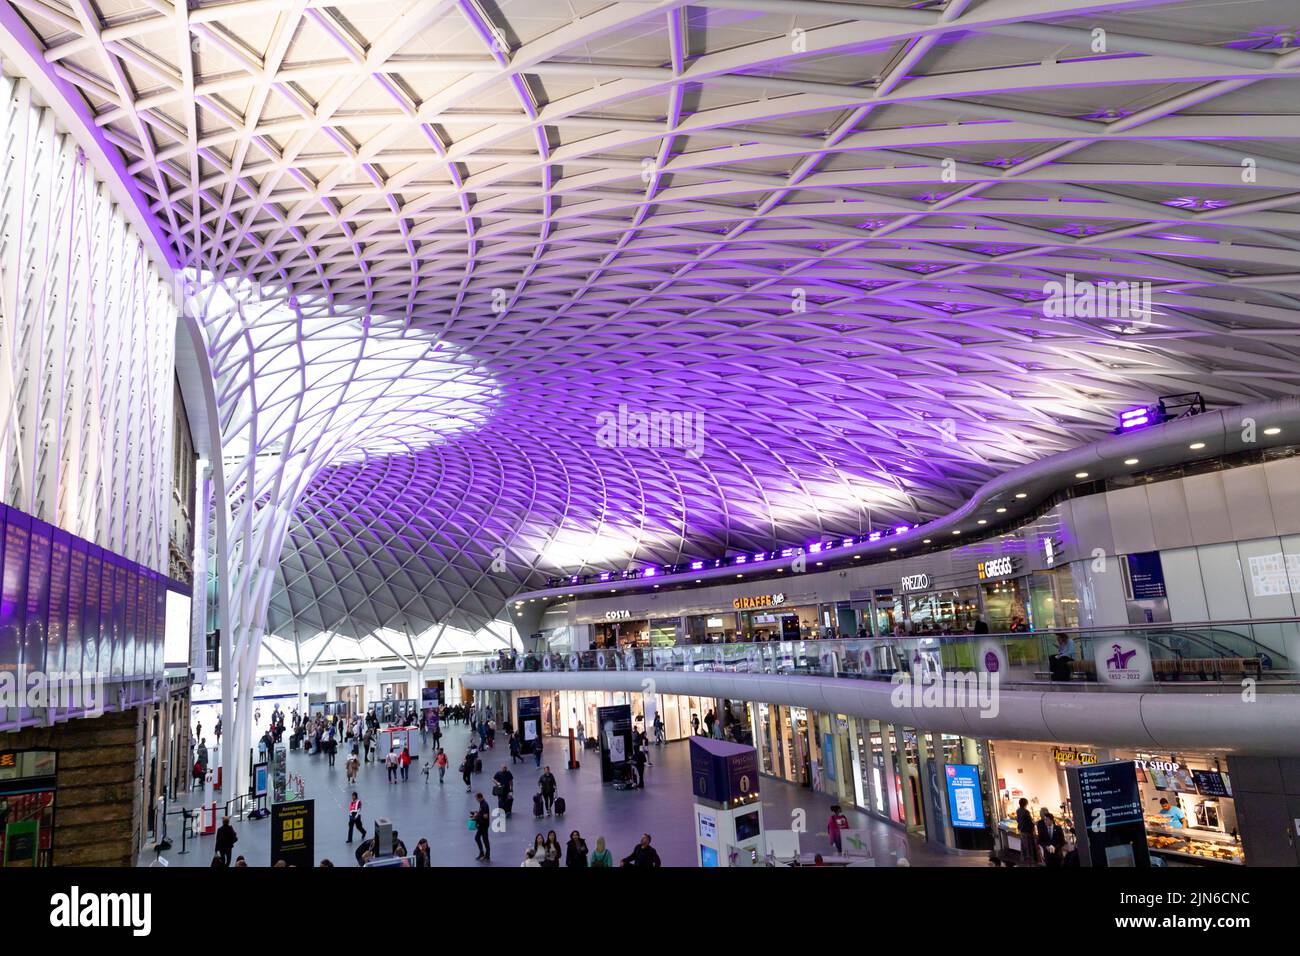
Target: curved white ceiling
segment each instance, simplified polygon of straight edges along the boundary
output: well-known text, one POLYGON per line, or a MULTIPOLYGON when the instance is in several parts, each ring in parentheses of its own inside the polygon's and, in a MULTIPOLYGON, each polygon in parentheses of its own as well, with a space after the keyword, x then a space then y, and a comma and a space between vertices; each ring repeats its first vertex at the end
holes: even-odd
MULTIPOLYGON (((1221 406, 1300 392, 1300 161, 1294 4, 950 0, 945 4, 725 0, 701 3, 379 0, 234 0, 230 2, 3 0, 24 17, 56 72, 77 87, 151 204, 181 263, 368 313, 370 330, 446 349, 491 378, 483 419, 397 453, 383 415, 306 489, 288 541, 270 619, 275 633, 452 627, 476 630, 515 592, 558 572, 785 545, 944 513, 994 473, 1100 436, 1123 404, 1194 389, 1221 406), (1150 282, 1150 310, 1131 315, 1052 317, 1044 297, 1065 280, 1150 282), (690 416, 701 431, 674 447, 610 447, 601 428, 620 409, 690 416)), ((301 349, 307 380, 326 373, 301 349)))

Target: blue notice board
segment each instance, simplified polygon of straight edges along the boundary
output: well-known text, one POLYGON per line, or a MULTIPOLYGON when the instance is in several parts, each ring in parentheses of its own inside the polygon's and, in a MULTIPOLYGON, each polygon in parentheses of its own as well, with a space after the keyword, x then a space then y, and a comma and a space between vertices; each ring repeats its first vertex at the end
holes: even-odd
POLYGON ((945 769, 950 817, 953 827, 972 828, 984 828, 985 822, 978 766, 974 765, 946 764, 945 769))

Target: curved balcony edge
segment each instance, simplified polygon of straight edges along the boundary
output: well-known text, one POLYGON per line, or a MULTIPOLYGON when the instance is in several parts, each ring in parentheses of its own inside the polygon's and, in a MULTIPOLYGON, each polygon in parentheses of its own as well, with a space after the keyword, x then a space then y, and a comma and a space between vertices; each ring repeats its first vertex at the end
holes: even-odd
POLYGON ((763 702, 898 723, 921 729, 992 739, 1013 739, 1145 749, 1161 752, 1220 750, 1245 756, 1300 756, 1300 734, 1278 732, 1284 727, 1300 727, 1300 694, 1261 694, 1250 702, 1232 693, 1133 693, 1109 694, 1002 689, 982 700, 933 705, 905 685, 810 676, 660 671, 465 673, 463 683, 470 690, 571 690, 646 691, 646 681, 653 681, 653 692, 763 702))

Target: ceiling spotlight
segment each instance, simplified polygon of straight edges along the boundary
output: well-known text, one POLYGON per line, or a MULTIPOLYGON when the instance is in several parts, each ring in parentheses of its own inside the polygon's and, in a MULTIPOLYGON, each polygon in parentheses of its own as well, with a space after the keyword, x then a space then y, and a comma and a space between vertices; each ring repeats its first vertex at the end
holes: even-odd
POLYGON ((1004 507, 1000 507, 996 509, 996 513, 997 513, 1001 514, 1006 512, 1008 508, 1004 507))
POLYGON ((923 538, 923 543, 927 544, 931 543, 932 539, 928 538, 924 539, 923 538))
POLYGON ((1135 465, 1139 463, 1139 458, 1130 458, 1124 460, 1124 464, 1130 466, 1135 465))
POLYGON ((1270 436, 1279 434, 1281 431, 1281 427, 1271 427, 1264 429, 1263 434, 1270 436))
POLYGON ((1075 479, 1084 479, 1088 477, 1089 473, 1085 471, 1075 472, 1075 479))
POLYGON ((735 576, 738 578, 743 578, 743 574, 739 573, 735 576))
POLYGON ((816 562, 816 566, 823 566, 824 562, 818 561, 820 562, 816 562))
POLYGON ((1207 445, 1203 442, 1196 442, 1189 445, 1189 449, 1194 451, 1203 450, 1207 445))
POLYGON ((977 524, 982 525, 983 525, 987 524, 987 520, 985 519, 978 519, 977 524))
POLYGON ((1023 499, 1027 498, 1027 493, 1021 492, 1015 495, 1016 499, 1023 499))
POLYGON ((897 551, 897 547, 892 547, 888 550, 890 550, 890 552, 895 552, 897 551))
POLYGON ((959 535, 961 534, 961 530, 953 530, 951 535, 959 535))

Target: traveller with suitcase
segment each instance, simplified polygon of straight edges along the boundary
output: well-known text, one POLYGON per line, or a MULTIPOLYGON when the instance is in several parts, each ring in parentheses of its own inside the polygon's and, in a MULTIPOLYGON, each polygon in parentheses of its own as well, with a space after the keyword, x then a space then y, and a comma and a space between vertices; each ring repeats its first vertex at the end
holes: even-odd
POLYGON ((533 812, 535 817, 540 818, 545 815, 545 810, 544 806, 543 795, 539 792, 533 796, 533 812))

